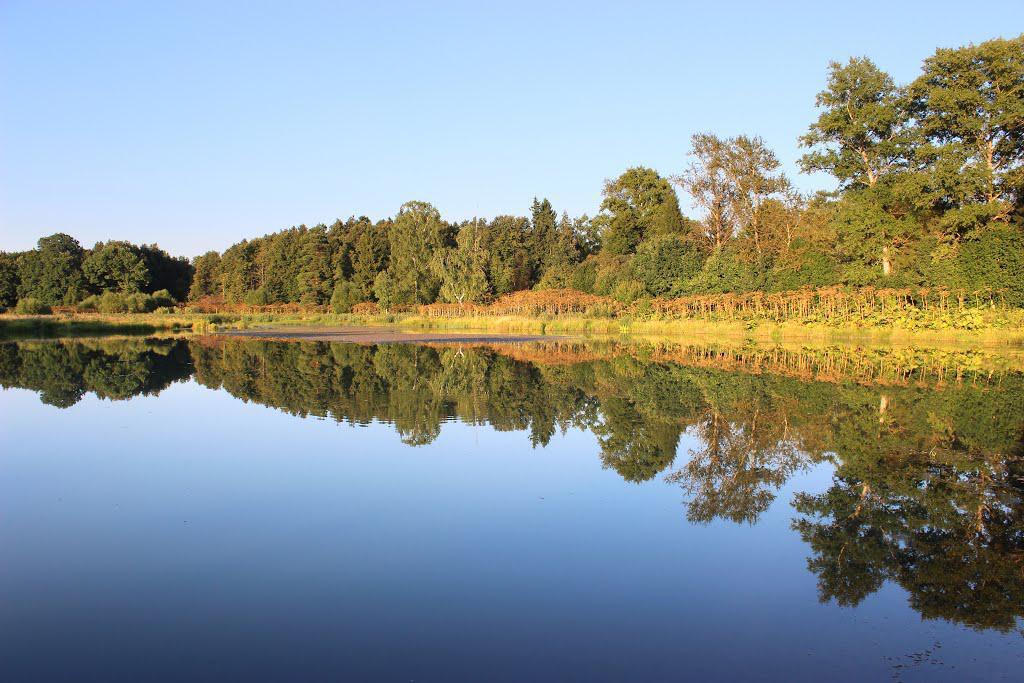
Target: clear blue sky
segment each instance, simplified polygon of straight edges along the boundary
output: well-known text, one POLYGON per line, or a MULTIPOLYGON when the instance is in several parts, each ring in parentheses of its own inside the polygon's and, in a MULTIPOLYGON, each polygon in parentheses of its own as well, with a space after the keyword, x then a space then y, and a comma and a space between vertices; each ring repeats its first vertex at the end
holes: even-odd
MULTIPOLYGON (((157 243, 176 254, 192 255, 299 223, 313 224, 351 215, 389 216, 407 199, 431 200, 449 219, 526 212, 533 195, 549 197, 558 211, 595 213, 602 181, 633 165, 648 165, 667 175, 683 169, 690 134, 701 131, 763 135, 795 177, 796 138, 814 117, 814 96, 822 87, 828 60, 867 54, 900 81, 910 80, 933 49, 1024 32, 1024 2, 696 3, 452 3, 434 8, 425 3, 257 2, 62 2, 0 0, 0 250, 29 249, 40 236, 63 230, 87 245, 108 238, 157 243)), ((806 191, 829 185, 827 178, 796 177, 806 191)))

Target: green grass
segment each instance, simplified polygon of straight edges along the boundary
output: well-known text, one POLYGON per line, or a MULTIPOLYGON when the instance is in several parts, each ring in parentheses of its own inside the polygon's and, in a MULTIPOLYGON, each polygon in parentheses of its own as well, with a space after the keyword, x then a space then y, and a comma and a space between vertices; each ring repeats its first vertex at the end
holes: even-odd
POLYGON ((972 330, 946 329, 905 329, 897 327, 843 327, 817 322, 792 321, 780 322, 743 320, 647 319, 571 316, 472 316, 457 318, 430 318, 414 314, 380 314, 368 316, 323 313, 303 314, 209 314, 187 313, 109 314, 82 313, 34 316, 0 315, 0 338, 75 336, 110 334, 149 334, 162 330, 187 331, 205 333, 227 330, 296 325, 321 326, 390 326, 408 329, 481 331, 504 333, 652 336, 693 338, 708 341, 720 339, 744 339, 776 342, 789 341, 875 343, 953 343, 967 345, 1024 344, 1024 311, 1013 311, 999 324, 972 330))
POLYGON ((137 334, 151 334, 158 331, 192 329, 194 321, 178 316, 167 316, 155 314, 97 315, 69 315, 14 316, 8 315, 0 315, 0 339, 12 339, 87 336, 114 334, 126 335, 137 334))
POLYGON ((553 317, 499 316, 476 316, 461 318, 429 318, 411 314, 407 315, 351 316, 330 315, 295 322, 298 324, 319 324, 388 325, 412 329, 457 330, 542 334, 582 334, 704 338, 709 341, 717 339, 746 339, 765 342, 789 341, 891 343, 930 342, 951 342, 961 344, 1024 344, 1024 326, 1019 326, 973 330, 910 330, 888 327, 838 327, 817 323, 808 324, 800 322, 705 321, 693 319, 643 320, 564 316, 553 317))

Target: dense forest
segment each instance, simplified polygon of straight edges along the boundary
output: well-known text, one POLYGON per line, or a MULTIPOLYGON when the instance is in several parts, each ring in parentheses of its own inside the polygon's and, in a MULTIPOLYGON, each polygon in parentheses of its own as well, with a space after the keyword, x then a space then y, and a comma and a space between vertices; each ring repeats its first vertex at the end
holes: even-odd
POLYGON ((630 483, 661 476, 680 487, 689 520, 704 523, 718 519, 755 524, 794 473, 828 461, 836 467, 830 485, 820 493, 796 493, 792 526, 811 550, 807 568, 817 575, 821 599, 856 605, 891 580, 907 590, 913 608, 927 618, 942 618, 977 628, 1014 630, 1024 614, 1024 484, 1024 374, 992 368, 975 352, 904 358, 898 350, 881 351, 877 359, 833 349, 789 352, 666 345, 634 347, 612 343, 553 342, 540 345, 480 347, 264 342, 204 337, 189 339, 118 339, 0 344, 0 386, 33 389, 48 403, 67 408, 89 392, 113 400, 154 393, 193 376, 201 385, 300 416, 319 416, 353 424, 386 423, 409 445, 431 444, 450 420, 525 432, 534 447, 546 446, 559 430, 580 429, 591 433, 602 464, 630 483))
POLYGON ((63 233, 41 239, 35 251, 0 255, 0 305, 31 312, 55 305, 82 304, 97 310, 144 310, 189 299, 255 306, 286 303, 328 307, 344 313, 360 302, 375 302, 385 309, 435 303, 475 304, 525 289, 570 289, 623 302, 731 292, 774 292, 831 286, 998 292, 1001 302, 1024 307, 1024 36, 935 51, 910 84, 900 84, 865 57, 829 65, 825 88, 817 96, 818 117, 799 140, 806 153, 800 160, 801 171, 830 173, 838 189, 807 196, 797 191, 772 150, 758 136, 693 135, 687 166, 669 178, 645 167, 635 167, 606 182, 597 216, 560 216, 548 199, 534 199, 528 215, 449 222, 428 202, 408 201, 394 217, 376 221, 362 216, 309 227, 301 225, 186 260, 171 258, 156 247, 109 241, 87 250, 63 233), (688 218, 680 209, 677 187, 700 213, 688 218))

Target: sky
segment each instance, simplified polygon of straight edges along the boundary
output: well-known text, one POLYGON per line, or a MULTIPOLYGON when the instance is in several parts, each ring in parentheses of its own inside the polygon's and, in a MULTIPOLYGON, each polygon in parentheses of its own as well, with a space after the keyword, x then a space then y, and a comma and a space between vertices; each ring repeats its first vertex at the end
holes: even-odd
POLYGON ((686 167, 690 136, 698 132, 759 135, 775 150, 789 175, 804 192, 833 187, 828 176, 799 176, 797 139, 815 118, 814 95, 823 88, 829 61, 868 55, 899 82, 909 82, 936 47, 951 47, 1024 32, 1024 2, 988 1, 982 11, 965 11, 966 2, 751 3, 549 2, 463 3, 384 2, 63 2, 0 0, 0 251, 29 249, 39 237, 61 231, 75 236, 85 247, 107 238, 159 244, 173 254, 191 256, 300 223, 311 225, 351 216, 388 217, 409 199, 431 201, 448 220, 527 212, 533 196, 549 198, 558 212, 595 214, 604 180, 640 164, 673 176, 686 167))

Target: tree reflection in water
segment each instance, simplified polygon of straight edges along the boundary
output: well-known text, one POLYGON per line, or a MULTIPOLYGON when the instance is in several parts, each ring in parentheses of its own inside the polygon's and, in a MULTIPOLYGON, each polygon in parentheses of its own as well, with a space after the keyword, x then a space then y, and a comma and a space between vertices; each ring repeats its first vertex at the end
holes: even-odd
POLYGON ((532 446, 546 446, 557 432, 578 427, 596 435, 602 463, 630 482, 648 481, 661 473, 684 491, 689 521, 701 524, 720 518, 754 525, 795 472, 825 461, 835 466, 831 488, 820 494, 796 493, 794 528, 811 549, 807 567, 817 576, 821 600, 855 606, 889 580, 907 590, 912 607, 925 618, 941 618, 981 629, 1013 630, 1024 613, 1024 376, 1015 362, 972 352, 805 350, 571 342, 463 347, 448 345, 366 345, 221 339, 118 339, 0 344, 0 385, 37 390, 43 402, 60 407, 74 406, 86 393, 113 400, 152 394, 192 377, 200 384, 299 416, 320 416, 359 425, 374 421, 389 423, 409 446, 431 443, 448 420, 528 432, 532 446), (676 465, 678 444, 685 433, 695 445, 676 465))

